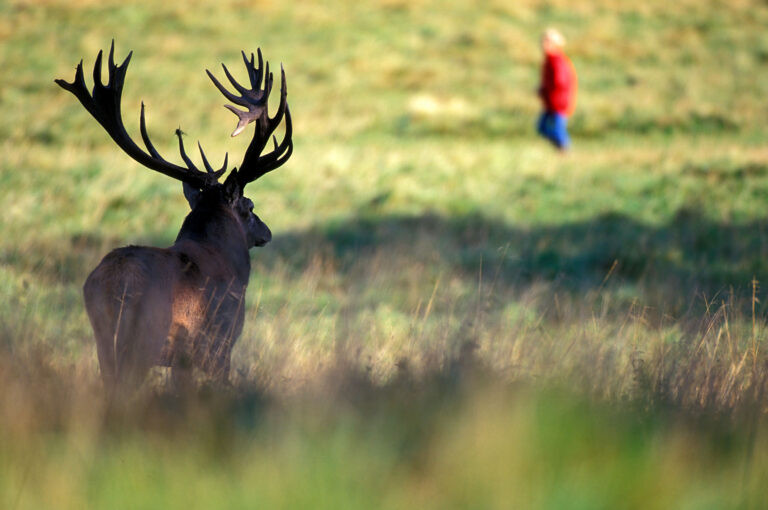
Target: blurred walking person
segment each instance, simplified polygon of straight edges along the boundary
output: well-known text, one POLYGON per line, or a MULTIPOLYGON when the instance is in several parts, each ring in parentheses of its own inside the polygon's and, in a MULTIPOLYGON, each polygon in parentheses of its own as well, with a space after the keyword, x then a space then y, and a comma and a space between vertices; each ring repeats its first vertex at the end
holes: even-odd
POLYGON ((541 47, 544 54, 541 76, 541 84, 538 90, 543 106, 543 111, 540 116, 537 128, 539 134, 550 141, 561 151, 566 151, 570 146, 570 139, 567 129, 567 119, 574 110, 577 85, 577 79, 575 70, 571 62, 564 52, 565 40, 561 33, 551 28, 545 31, 541 39, 541 47))

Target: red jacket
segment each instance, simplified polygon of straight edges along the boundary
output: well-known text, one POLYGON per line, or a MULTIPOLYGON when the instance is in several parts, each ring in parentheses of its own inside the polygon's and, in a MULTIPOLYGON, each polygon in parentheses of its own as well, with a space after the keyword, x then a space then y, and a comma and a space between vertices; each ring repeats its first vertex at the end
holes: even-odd
POLYGON ((560 51, 556 53, 547 53, 542 68, 541 85, 539 89, 539 94, 547 111, 551 111, 570 116, 575 106, 575 100, 577 85, 577 77, 572 64, 566 55, 560 51))

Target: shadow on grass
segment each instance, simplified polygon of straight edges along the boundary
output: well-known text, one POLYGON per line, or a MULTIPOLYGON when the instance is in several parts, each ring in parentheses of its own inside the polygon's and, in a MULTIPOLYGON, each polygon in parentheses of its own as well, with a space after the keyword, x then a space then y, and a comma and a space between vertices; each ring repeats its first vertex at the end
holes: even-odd
MULTIPOLYGON (((426 268, 433 274, 457 275, 471 282, 482 281, 503 293, 519 293, 535 283, 550 282, 558 292, 568 292, 576 297, 609 284, 629 287, 628 299, 638 298, 669 314, 681 313, 695 301, 703 305, 706 299, 718 301, 734 291, 743 297, 750 296, 752 280, 768 273, 768 219, 739 224, 712 221, 696 211, 681 210, 667 224, 655 225, 643 223, 624 215, 608 214, 579 222, 548 226, 520 227, 480 214, 451 217, 430 213, 416 216, 381 216, 364 212, 351 219, 314 226, 307 230, 279 233, 267 248, 251 251, 258 272, 268 272, 279 266, 288 269, 288 276, 299 278, 318 255, 331 263, 331 269, 361 288, 366 286, 366 276, 378 271, 395 271, 392 267, 373 267, 379 260, 396 258, 401 264, 426 268)), ((106 240, 91 236, 77 236, 70 239, 69 246, 7 246, 0 254, 0 262, 43 281, 58 284, 81 284, 88 273, 111 248, 128 243, 115 239, 106 240)), ((168 247, 172 239, 147 237, 135 243, 168 247)))
POLYGON ((269 269, 270 264, 280 261, 299 274, 317 252, 333 258, 335 270, 343 274, 378 256, 389 255, 439 266, 437 270, 461 274, 476 282, 480 277, 499 290, 521 291, 535 282, 554 282, 557 289, 578 294, 602 287, 610 275, 610 282, 630 285, 646 296, 663 300, 670 313, 678 312, 698 297, 710 300, 733 291, 750 295, 753 277, 759 279, 768 271, 768 221, 763 220, 742 224, 712 222, 696 211, 682 210, 666 225, 649 225, 619 214, 608 214, 575 223, 527 228, 517 227, 479 214, 457 217, 428 214, 417 216, 368 216, 364 214, 346 221, 277 236, 271 248, 258 255, 258 261, 269 269))

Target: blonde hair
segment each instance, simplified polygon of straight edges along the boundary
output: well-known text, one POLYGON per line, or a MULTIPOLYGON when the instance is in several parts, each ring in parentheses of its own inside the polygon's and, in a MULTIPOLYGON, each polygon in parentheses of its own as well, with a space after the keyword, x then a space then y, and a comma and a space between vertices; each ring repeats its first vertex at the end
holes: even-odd
POLYGON ((566 42, 564 37, 561 32, 554 28, 547 28, 544 32, 542 36, 542 41, 547 41, 552 44, 560 48, 564 47, 566 42))

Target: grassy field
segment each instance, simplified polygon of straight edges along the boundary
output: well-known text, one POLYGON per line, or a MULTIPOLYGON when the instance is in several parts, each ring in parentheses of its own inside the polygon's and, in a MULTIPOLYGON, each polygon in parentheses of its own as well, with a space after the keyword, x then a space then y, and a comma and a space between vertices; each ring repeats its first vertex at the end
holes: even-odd
POLYGON ((0 509, 412 508, 657 509, 768 508, 768 420, 768 291, 768 101, 768 4, 757 0, 615 1, 611 0, 447 2, 384 0, 372 2, 126 2, 77 0, 0 1, 0 418, 0 509), (261 47, 267 59, 286 68, 296 151, 288 164, 246 190, 275 236, 270 245, 253 251, 245 330, 234 351, 232 388, 204 388, 184 401, 165 392, 166 374, 159 370, 133 400, 108 410, 101 393, 94 343, 80 294, 86 275, 110 249, 127 244, 171 245, 187 209, 178 183, 141 167, 119 151, 75 99, 52 83, 56 77, 71 80, 80 57, 88 70, 114 37, 118 60, 134 50, 123 96, 123 118, 135 138, 142 99, 153 141, 164 156, 178 162, 173 131, 179 126, 217 162, 227 150, 237 163, 249 140, 229 137, 235 120, 203 72, 224 62, 241 77, 239 51, 261 47), (540 32, 550 24, 564 31, 579 78, 578 108, 570 123, 575 148, 564 158, 535 136, 540 32))

